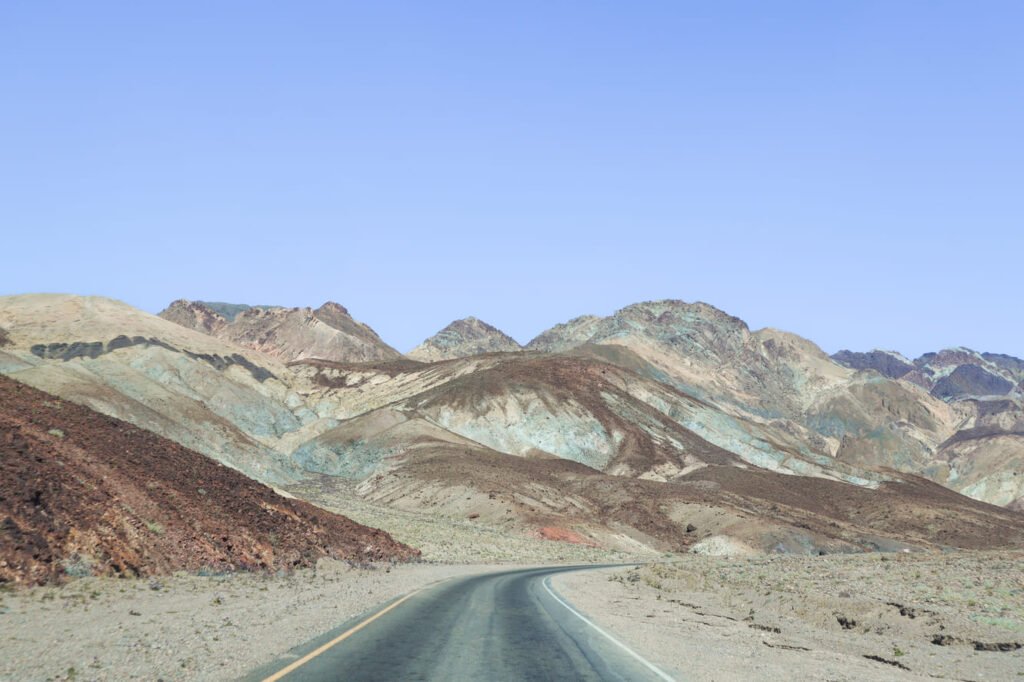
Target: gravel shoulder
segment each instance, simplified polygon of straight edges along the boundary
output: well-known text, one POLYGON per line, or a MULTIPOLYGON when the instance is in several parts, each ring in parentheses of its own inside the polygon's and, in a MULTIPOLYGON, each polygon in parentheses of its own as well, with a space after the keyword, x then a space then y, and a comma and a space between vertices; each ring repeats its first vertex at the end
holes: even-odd
MULTIPOLYGON (((689 556, 668 563, 567 573, 553 578, 554 587, 584 613, 668 673, 687 680, 1024 680, 1024 552, 967 552, 938 555, 889 554, 806 557, 725 558, 689 556)), ((424 564, 363 567, 323 559, 316 568, 287 575, 239 574, 203 576, 180 574, 154 580, 78 578, 62 586, 0 592, 0 680, 226 680, 240 676, 389 599, 447 578, 505 569, 510 565, 424 564)))
POLYGON ((3 643, 0 659, 0 680, 232 680, 263 664, 278 659, 289 650, 393 597, 447 578, 509 568, 505 566, 415 564, 362 568, 323 559, 316 568, 282 576, 243 573, 208 577, 181 574, 153 580, 79 578, 59 587, 42 587, 16 592, 0 592, 0 639, 3 643))
POLYGON ((744 559, 690 556, 670 564, 563 574, 552 579, 556 589, 606 629, 679 680, 925 680, 1024 680, 1024 553, 966 552, 940 555, 879 554, 812 557, 760 557, 744 559))

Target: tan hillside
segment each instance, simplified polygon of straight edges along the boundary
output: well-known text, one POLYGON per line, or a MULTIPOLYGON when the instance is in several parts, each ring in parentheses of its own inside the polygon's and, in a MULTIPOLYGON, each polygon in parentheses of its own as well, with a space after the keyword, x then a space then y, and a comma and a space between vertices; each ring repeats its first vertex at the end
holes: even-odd
POLYGON ((360 362, 396 359, 401 355, 381 340, 371 328, 354 320, 343 306, 329 301, 317 309, 234 305, 177 300, 158 315, 163 318, 184 326, 281 359, 286 362, 309 358, 318 358, 346 362, 360 362))

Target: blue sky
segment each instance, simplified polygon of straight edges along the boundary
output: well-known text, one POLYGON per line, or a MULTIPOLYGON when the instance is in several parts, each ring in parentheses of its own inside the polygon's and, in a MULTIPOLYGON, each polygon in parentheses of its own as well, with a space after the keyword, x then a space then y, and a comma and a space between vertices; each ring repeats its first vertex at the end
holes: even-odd
POLYGON ((4 254, 0 293, 58 291, 113 296, 155 313, 175 297, 306 306, 336 299, 403 351, 456 318, 476 314, 524 342, 556 323, 583 313, 607 314, 634 301, 663 298, 707 301, 751 323, 795 331, 827 349, 889 347, 911 354, 955 344, 1024 356, 1021 280, 1024 220, 1024 5, 1018 2, 548 2, 509 3, 9 2, 0 4, 0 231, 4 254))

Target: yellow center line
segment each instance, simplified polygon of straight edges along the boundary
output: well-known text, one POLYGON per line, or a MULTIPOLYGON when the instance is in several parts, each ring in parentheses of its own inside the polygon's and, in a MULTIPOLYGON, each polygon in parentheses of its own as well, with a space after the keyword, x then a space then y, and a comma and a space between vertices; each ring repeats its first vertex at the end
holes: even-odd
POLYGON ((274 674, 266 678, 261 682, 276 682, 292 672, 351 636, 385 614, 394 609, 420 591, 416 590, 388 606, 335 638, 274 674))

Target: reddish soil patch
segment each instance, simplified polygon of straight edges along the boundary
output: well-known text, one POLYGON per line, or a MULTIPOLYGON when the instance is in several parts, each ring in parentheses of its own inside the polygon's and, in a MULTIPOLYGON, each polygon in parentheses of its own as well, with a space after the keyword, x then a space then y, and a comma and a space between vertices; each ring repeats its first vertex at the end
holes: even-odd
POLYGON ((43 583, 71 574, 107 574, 139 576, 186 570, 280 570, 312 565, 321 557, 363 561, 416 559, 420 552, 394 541, 387 533, 364 526, 301 501, 284 498, 262 484, 164 438, 0 376, 0 582, 43 583))
POLYGON ((598 547, 598 545, 587 538, 572 530, 560 527, 550 526, 538 528, 538 535, 543 539, 555 541, 565 542, 593 547, 598 547))

